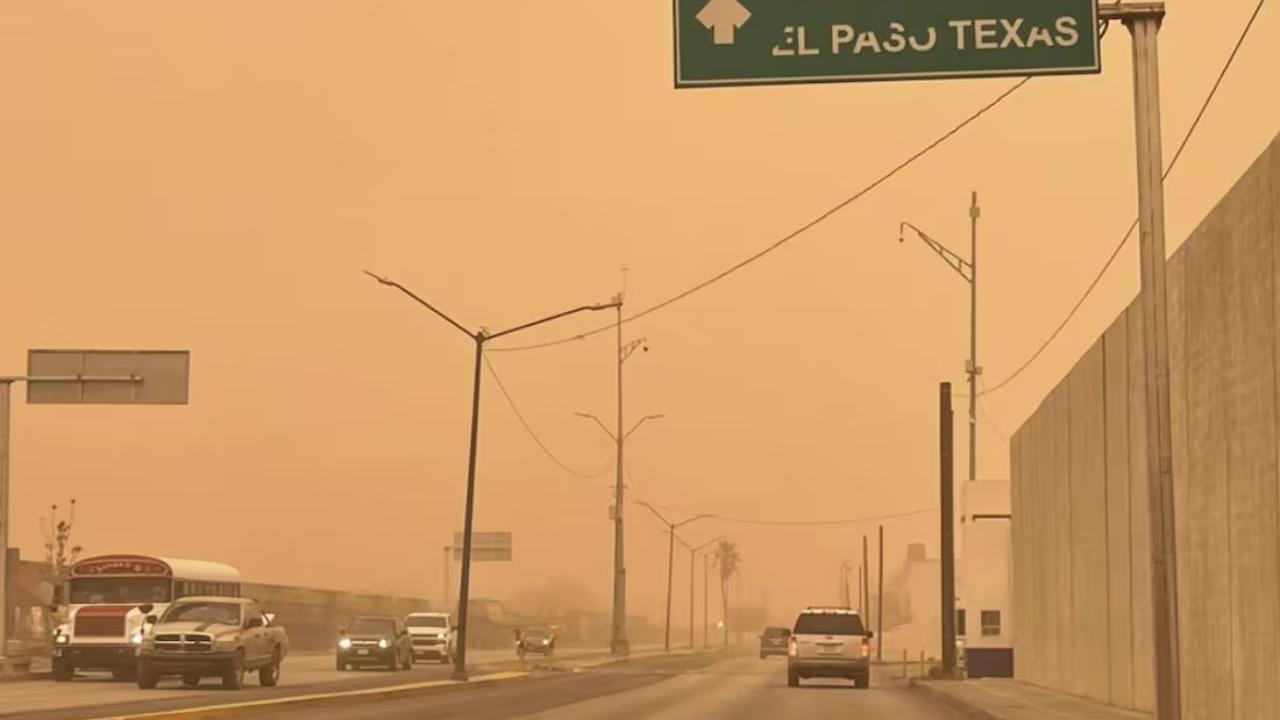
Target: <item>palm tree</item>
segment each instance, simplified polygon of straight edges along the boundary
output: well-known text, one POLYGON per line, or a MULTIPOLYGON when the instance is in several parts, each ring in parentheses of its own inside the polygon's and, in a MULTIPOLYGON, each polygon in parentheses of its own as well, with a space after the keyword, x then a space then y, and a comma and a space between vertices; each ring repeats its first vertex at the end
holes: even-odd
POLYGON ((735 543, 728 540, 721 540, 716 547, 713 558, 713 562, 718 571, 722 598, 724 624, 723 629, 724 644, 727 648, 729 642, 729 604, 727 594, 728 581, 737 573, 741 560, 741 556, 735 543))

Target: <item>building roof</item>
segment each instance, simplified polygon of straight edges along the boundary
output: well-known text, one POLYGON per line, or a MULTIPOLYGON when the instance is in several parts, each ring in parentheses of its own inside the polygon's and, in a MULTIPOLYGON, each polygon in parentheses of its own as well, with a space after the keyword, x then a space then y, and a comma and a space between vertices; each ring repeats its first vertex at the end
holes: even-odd
POLYGON ((127 575, 135 573, 127 568, 131 564, 139 568, 136 572, 141 573, 147 567, 153 570, 152 574, 190 580, 213 582, 236 583, 241 582, 241 575, 238 569, 228 564, 210 561, 123 554, 118 555, 104 555, 81 559, 71 567, 71 577, 127 575), (85 572, 91 567, 105 565, 121 565, 119 572, 110 567, 96 572, 85 572))

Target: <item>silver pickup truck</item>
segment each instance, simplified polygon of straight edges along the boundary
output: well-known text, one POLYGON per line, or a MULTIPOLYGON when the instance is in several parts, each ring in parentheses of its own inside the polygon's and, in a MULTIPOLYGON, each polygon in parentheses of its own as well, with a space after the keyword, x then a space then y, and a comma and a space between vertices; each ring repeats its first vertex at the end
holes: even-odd
POLYGON ((206 677, 219 678, 224 689, 242 689, 247 672, 256 672, 261 686, 276 686, 279 681, 282 662, 289 652, 288 638, 284 628, 272 624, 272 615, 263 612, 256 601, 244 598, 212 597, 188 597, 173 603, 159 617, 149 616, 146 620, 147 627, 137 652, 137 686, 143 689, 154 689, 164 676, 177 676, 189 687, 197 686, 206 677))

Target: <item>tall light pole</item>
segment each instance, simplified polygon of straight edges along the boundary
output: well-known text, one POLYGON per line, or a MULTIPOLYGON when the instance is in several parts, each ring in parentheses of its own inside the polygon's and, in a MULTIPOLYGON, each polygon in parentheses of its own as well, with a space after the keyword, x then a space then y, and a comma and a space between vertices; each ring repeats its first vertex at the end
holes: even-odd
POLYGON ((617 430, 612 432, 598 416, 587 413, 574 413, 579 417, 593 420, 616 445, 616 470, 614 512, 614 570, 612 624, 610 650, 613 655, 626 655, 629 651, 629 642, 626 636, 626 577, 624 547, 625 534, 623 525, 625 492, 625 475, 624 452, 625 440, 647 421, 666 417, 661 414, 647 415, 641 418, 627 431, 623 433, 623 365, 636 349, 648 350, 646 338, 640 338, 624 345, 621 336, 621 305, 623 295, 619 294, 613 298, 618 307, 617 400, 617 430))
MULTIPOLYGON (((690 586, 689 609, 689 647, 692 651, 695 646, 694 628, 695 596, 695 579, 696 555, 725 537, 720 535, 698 546, 691 546, 681 541, 690 551, 690 586)), ((706 575, 708 569, 706 558, 704 554, 704 637, 706 633, 705 629, 707 609, 706 596, 707 592, 706 575)))
POLYGON ((448 601, 450 594, 450 565, 452 560, 454 549, 450 544, 443 547, 443 597, 442 608, 445 612, 449 612, 448 605, 448 601))
POLYGON ((716 516, 709 514, 700 514, 675 523, 668 520, 654 507, 648 503, 641 502, 642 505, 648 509, 668 528, 669 542, 666 611, 664 645, 664 652, 670 652, 671 609, 672 599, 673 572, 675 533, 679 528, 699 520, 716 516))
POLYGON ((971 195, 970 217, 971 243, 970 260, 965 260, 913 224, 906 222, 900 224, 900 242, 905 242, 905 230, 910 229, 970 285, 970 350, 966 370, 969 387, 968 409, 969 425, 969 436, 968 481, 976 480, 977 470, 976 456, 977 450, 976 435, 977 419, 978 378, 983 372, 977 361, 977 276, 976 271, 977 225, 981 213, 978 205, 976 190, 971 195))
POLYGON ((611 303, 580 306, 497 332, 492 333, 482 327, 473 332, 399 283, 364 270, 364 272, 382 284, 397 289, 470 338, 474 343, 475 353, 469 456, 464 517, 463 547, 457 615, 455 667, 452 676, 454 680, 464 681, 468 678, 466 670, 467 628, 472 552, 476 461, 477 463, 479 404, 485 344, 490 341, 578 313, 599 311, 620 306, 620 300, 616 298, 611 303))

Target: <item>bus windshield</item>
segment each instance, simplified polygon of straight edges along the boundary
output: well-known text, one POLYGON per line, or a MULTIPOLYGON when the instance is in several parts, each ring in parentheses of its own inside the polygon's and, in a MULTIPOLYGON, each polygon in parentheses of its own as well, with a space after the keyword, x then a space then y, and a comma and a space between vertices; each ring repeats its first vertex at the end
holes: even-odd
POLYGON ((146 577, 81 577, 70 580, 69 600, 71 604, 125 604, 166 603, 172 601, 172 581, 168 578, 146 577))

